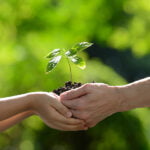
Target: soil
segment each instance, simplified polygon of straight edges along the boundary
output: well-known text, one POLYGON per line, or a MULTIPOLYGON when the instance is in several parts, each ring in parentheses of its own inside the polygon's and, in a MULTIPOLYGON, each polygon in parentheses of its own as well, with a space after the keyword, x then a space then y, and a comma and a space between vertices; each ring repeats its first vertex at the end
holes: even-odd
POLYGON ((77 88, 83 85, 82 83, 78 83, 69 81, 67 82, 66 82, 64 87, 61 87, 53 91, 55 93, 58 95, 59 95, 64 92, 66 91, 70 91, 69 90, 77 88))

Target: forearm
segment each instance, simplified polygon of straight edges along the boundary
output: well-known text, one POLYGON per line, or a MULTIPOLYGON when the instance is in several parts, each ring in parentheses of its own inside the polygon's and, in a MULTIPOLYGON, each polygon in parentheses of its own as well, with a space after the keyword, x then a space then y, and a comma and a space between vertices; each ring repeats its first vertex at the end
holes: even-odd
POLYGON ((23 112, 14 116, 9 118, 5 120, 0 121, 0 132, 1 132, 7 129, 20 122, 28 117, 29 117, 34 114, 32 111, 25 111, 27 112, 23 112))
POLYGON ((121 106, 123 111, 130 110, 135 108, 146 107, 150 107, 150 77, 143 79, 132 83, 127 85, 118 87, 120 94, 120 98, 122 101, 121 106))
POLYGON ((5 98, 1 98, 0 101, 0 121, 4 120, 13 116, 20 113, 27 111, 29 111, 31 108, 32 96, 31 98, 30 94, 21 94, 23 95, 16 96, 5 98))

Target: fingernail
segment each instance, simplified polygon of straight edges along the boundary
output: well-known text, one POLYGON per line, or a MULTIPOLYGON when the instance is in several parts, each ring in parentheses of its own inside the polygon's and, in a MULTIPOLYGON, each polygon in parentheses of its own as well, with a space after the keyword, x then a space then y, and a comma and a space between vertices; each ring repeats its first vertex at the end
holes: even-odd
POLYGON ((72 113, 71 112, 67 112, 66 116, 69 117, 73 116, 72 115, 72 113))

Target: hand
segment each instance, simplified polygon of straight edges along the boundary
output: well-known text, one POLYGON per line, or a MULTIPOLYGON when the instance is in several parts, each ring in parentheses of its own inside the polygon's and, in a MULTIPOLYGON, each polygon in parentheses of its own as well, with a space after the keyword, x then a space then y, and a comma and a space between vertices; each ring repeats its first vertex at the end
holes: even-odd
POLYGON ((85 120, 86 124, 88 127, 92 127, 96 125, 96 124, 104 119, 109 116, 119 111, 120 104, 121 102, 119 93, 117 89, 117 87, 109 86, 105 84, 97 83, 89 83, 91 84, 86 84, 82 86, 79 88, 68 91, 60 95, 61 100, 64 105, 70 109, 74 117, 85 120))
POLYGON ((30 95, 32 98, 32 109, 34 110, 35 114, 39 115, 42 119, 49 127, 60 130, 67 131, 85 130, 86 130, 86 127, 84 125, 84 121, 78 119, 70 118, 72 115, 70 111, 59 101, 59 96, 55 95, 54 93, 40 92, 34 92, 36 93, 31 93, 30 95))

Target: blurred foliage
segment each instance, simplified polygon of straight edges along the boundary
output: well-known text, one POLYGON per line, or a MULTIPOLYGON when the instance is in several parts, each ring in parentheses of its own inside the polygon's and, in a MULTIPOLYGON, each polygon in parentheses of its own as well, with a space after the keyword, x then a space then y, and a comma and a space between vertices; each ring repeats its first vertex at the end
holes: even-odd
MULTIPOLYGON (((58 65, 56 70, 49 75, 45 75, 45 71, 46 61, 44 57, 50 49, 68 47, 77 42, 87 41, 95 43, 93 47, 89 49, 88 54, 83 53, 81 54, 87 61, 87 68, 83 71, 76 69, 72 63, 74 81, 90 82, 94 81, 107 83, 113 85, 121 85, 150 75, 150 14, 150 5, 148 0, 115 0, 111 1, 101 0, 74 0, 76 1, 62 0, 0 0, 0 77, 1 81, 0 86, 0 95, 1 97, 19 94, 34 91, 50 91, 60 86, 69 79, 69 69, 67 65, 64 61, 58 65)), ((149 150, 150 146, 149 137, 150 139, 149 120, 149 110, 144 109, 115 114, 100 123, 95 127, 85 132, 64 132, 56 131, 45 126, 38 117, 31 117, 10 129, 0 134, 0 149, 5 150, 83 150, 134 150, 149 150)))

